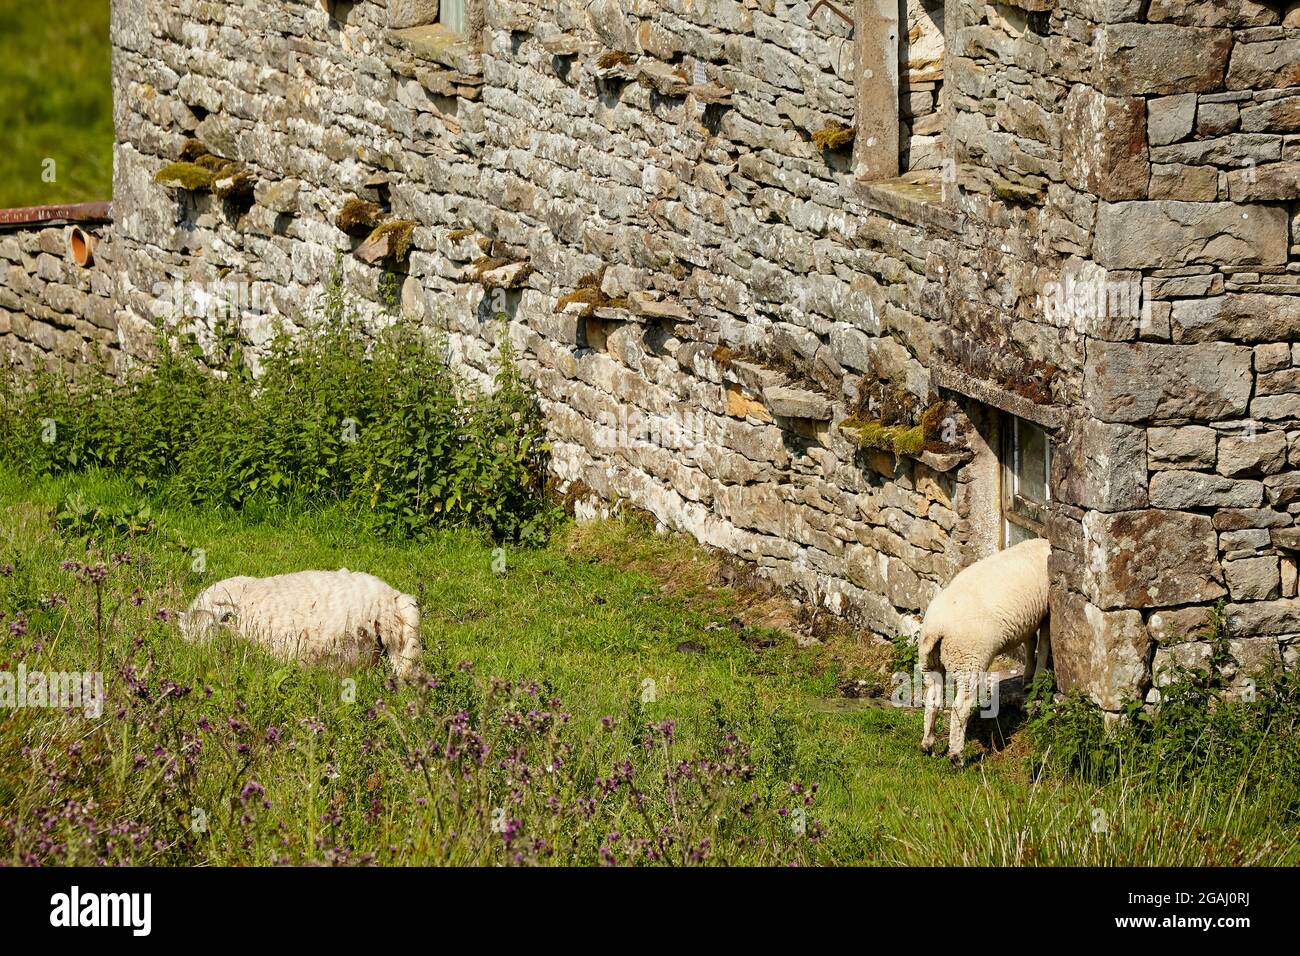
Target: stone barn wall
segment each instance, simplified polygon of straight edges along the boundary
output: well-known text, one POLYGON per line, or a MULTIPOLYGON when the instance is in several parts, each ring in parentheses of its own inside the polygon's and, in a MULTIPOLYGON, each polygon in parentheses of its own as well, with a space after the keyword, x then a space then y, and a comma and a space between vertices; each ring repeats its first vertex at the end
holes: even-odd
MULTIPOLYGON (((1295 4, 1108 0, 839 1, 861 30, 826 8, 780 0, 470 0, 483 32, 468 41, 429 25, 436 2, 114 0, 116 136, 114 222, 105 235, 112 321, 77 329, 86 341, 109 329, 124 362, 148 360, 156 329, 196 287, 209 300, 236 289, 243 334, 256 346, 320 295, 341 252, 345 284, 382 319, 386 289, 400 288, 401 309, 447 332, 454 361, 477 378, 489 374, 497 336, 506 330, 551 422, 556 476, 595 500, 627 500, 883 637, 915 633, 926 604, 958 568, 1001 544, 1004 434, 1015 417, 1052 435, 1050 499, 1034 510, 1053 546, 1053 642, 1060 680, 1113 709, 1151 685, 1152 665, 1206 654, 1197 632, 1215 601, 1226 600, 1234 652, 1244 665, 1295 652, 1297 515, 1300 511, 1300 284, 1300 17, 1295 4), (165 186, 154 178, 194 140, 252 173, 257 186, 242 203, 165 186), (335 218, 353 196, 415 224, 408 257, 375 261, 375 244, 343 234, 335 218), (895 176, 862 177, 883 158, 871 128, 898 133, 895 176), (925 444, 882 448, 881 426, 922 426, 925 444), (891 17, 898 45, 880 52, 891 17)), ((33 330, 59 324, 42 312, 40 237, 0 238, 0 347, 32 363, 73 344, 33 330)))

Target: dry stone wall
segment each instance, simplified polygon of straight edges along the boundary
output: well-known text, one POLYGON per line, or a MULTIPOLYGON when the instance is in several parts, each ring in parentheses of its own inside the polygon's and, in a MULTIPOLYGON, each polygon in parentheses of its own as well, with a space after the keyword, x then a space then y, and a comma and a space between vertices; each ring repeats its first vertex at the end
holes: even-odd
POLYGON ((235 296, 243 335, 256 347, 320 296, 340 254, 345 284, 383 322, 395 289, 400 309, 446 332, 454 362, 485 379, 499 335, 508 335, 551 423, 555 472, 585 507, 626 500, 884 637, 916 632, 926 604, 960 567, 998 545, 997 414, 1011 413, 1052 431, 1053 640, 1060 680, 1112 709, 1150 690, 1154 667, 1207 654, 1198 634, 1215 602, 1226 601, 1233 651, 1243 668, 1295 654, 1300 440, 1300 199, 1296 4, 1104 0, 912 0, 899 69, 904 178, 866 184, 853 177, 853 145, 819 146, 818 132, 854 127, 860 38, 833 12, 783 0, 571 0, 470 4, 483 29, 468 43, 421 24, 420 3, 115 1, 113 33, 116 112, 115 217, 92 281, 112 316, 56 290, 84 280, 41 258, 42 234, 0 237, 0 346, 33 362, 78 347, 42 309, 54 309, 83 343, 112 337, 123 361, 147 361, 160 322, 211 332, 213 305, 235 296), (194 140, 251 173, 256 185, 241 202, 154 181, 194 140), (338 229, 338 214, 357 198, 414 227, 405 257, 338 229), (917 426, 937 406, 943 425, 905 453, 858 445, 867 425, 917 426))
MULTIPOLYGON (((99 268, 81 269, 70 258, 68 248, 70 225, 38 225, 0 233, 0 353, 24 373, 52 363, 65 365, 88 362, 99 356, 113 361, 119 349, 112 271, 114 258, 111 242, 99 242, 93 254, 99 268)), ((99 228, 86 225, 86 231, 99 228)))

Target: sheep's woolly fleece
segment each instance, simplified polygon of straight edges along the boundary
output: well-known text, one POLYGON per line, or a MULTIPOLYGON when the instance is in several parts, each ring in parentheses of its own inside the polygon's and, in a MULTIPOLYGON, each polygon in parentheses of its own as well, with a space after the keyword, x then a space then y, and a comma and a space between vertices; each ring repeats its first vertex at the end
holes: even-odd
POLYGON ((386 655, 398 676, 411 682, 421 676, 420 614, 417 600, 372 575, 341 569, 337 571, 305 571, 263 578, 240 576, 220 581, 201 592, 180 619, 181 634, 188 640, 205 640, 216 628, 225 628, 262 645, 279 658, 310 664, 329 663, 346 667, 375 663, 386 655))
POLYGON ((944 693, 943 673, 955 677, 956 696, 950 703, 949 757, 960 764, 965 747, 965 731, 978 681, 987 675, 995 656, 1019 645, 1030 643, 1030 653, 1026 658, 1025 682, 1032 678, 1032 641, 1049 610, 1049 541, 1032 539, 978 561, 960 572, 927 608, 918 645, 919 657, 926 676, 924 731, 922 749, 931 753, 934 743, 934 719, 944 693))
POLYGON ((984 558, 959 572, 928 607, 921 631, 919 654, 925 668, 955 671, 985 671, 996 655, 1025 642, 1034 635, 1047 612, 1049 596, 1047 565, 1050 548, 1048 540, 1035 538, 984 558))

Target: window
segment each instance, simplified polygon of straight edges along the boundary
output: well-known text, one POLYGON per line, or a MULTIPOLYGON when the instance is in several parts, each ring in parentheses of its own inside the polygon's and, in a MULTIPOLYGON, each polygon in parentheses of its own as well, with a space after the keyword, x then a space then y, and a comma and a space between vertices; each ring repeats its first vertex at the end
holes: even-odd
POLYGON ((439 17, 438 22, 454 32, 464 34, 468 29, 468 16, 467 12, 468 0, 440 0, 439 17))
POLYGON ((1034 537, 1046 537, 1047 510, 1050 503, 1051 440, 1046 430, 1026 420, 1008 414, 1003 416, 1002 437, 1002 547, 1008 547, 1034 537))
POLYGON ((473 34, 483 27, 483 0, 388 0, 388 26, 395 30, 440 26, 450 33, 461 35, 473 34))

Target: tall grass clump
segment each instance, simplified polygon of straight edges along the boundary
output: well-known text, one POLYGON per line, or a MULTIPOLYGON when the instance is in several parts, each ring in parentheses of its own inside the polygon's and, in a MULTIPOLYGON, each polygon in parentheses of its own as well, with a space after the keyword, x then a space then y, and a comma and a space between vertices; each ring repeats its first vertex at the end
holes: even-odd
POLYGON ((1040 765, 1096 786, 1121 782, 1128 790, 1155 795, 1201 792, 1211 802, 1227 806, 1247 795, 1253 804, 1267 806, 1274 819, 1294 827, 1300 820, 1300 677, 1279 662, 1254 678, 1254 684, 1234 686, 1226 674, 1232 662, 1220 607, 1202 637, 1211 649, 1204 668, 1175 667, 1165 675, 1157 707, 1134 702, 1114 725, 1106 728, 1101 712, 1087 699, 1075 693, 1055 702, 1044 698, 1031 705, 1030 736, 1040 765))
POLYGON ((551 512, 543 497, 547 449, 539 413, 519 379, 503 334, 494 389, 473 389, 445 362, 437 341, 425 329, 400 321, 372 338, 335 305, 324 321, 295 336, 279 335, 255 378, 239 349, 233 349, 211 368, 196 347, 161 340, 157 362, 149 369, 118 381, 101 367, 72 378, 47 370, 9 388, 0 400, 0 455, 28 474, 53 476, 99 469, 129 477, 143 493, 189 504, 239 509, 255 503, 290 505, 342 503, 384 535, 411 537, 442 526, 480 528, 500 540, 531 542, 543 538, 551 512))
POLYGON ((547 679, 485 677, 438 646, 427 655, 427 682, 403 688, 373 669, 351 676, 274 661, 253 645, 227 634, 197 647, 177 639, 167 610, 155 604, 160 543, 148 534, 133 539, 111 535, 100 540, 107 550, 50 565, 73 542, 45 538, 0 568, 1 660, 44 674, 102 672, 99 693, 0 710, 0 865, 215 865, 332 864, 590 865, 803 864, 824 858, 823 824, 814 816, 817 788, 790 781, 785 758, 774 761, 723 724, 694 742, 682 738, 673 719, 647 717, 630 681, 623 707, 571 715, 547 679))

